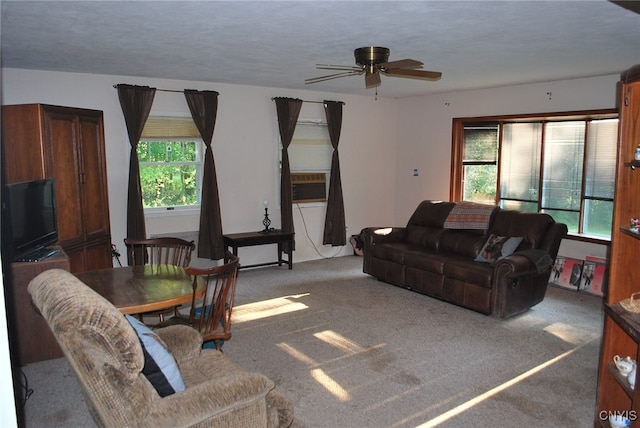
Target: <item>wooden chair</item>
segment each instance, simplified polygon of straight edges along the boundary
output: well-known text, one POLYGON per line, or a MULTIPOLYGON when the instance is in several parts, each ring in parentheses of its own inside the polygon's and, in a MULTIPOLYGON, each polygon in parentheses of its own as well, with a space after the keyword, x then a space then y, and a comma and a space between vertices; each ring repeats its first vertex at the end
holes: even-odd
POLYGON ((170 237, 159 237, 161 238, 139 239, 124 238, 124 242, 133 265, 151 265, 166 264, 184 267, 189 266, 192 252, 195 248, 194 241, 187 241, 180 238, 170 237))
MULTIPOLYGON (((189 266, 195 245, 193 241, 187 241, 180 238, 172 237, 159 237, 161 238, 139 239, 124 238, 124 242, 133 265, 156 265, 165 264, 185 267, 189 266)), ((165 315, 172 313, 179 316, 179 306, 177 306, 138 315, 140 320, 145 316, 159 316, 159 322, 164 321, 165 315)))
POLYGON ((193 277, 193 287, 195 292, 199 281, 203 281, 206 288, 205 296, 201 301, 197 301, 194 296, 189 316, 178 315, 158 324, 157 328, 178 324, 189 325, 201 333, 203 340, 203 347, 207 347, 207 343, 215 343, 215 348, 221 351, 223 342, 231 338, 231 326, 239 259, 228 251, 226 256, 227 264, 209 268, 202 268, 188 267, 184 270, 193 277))

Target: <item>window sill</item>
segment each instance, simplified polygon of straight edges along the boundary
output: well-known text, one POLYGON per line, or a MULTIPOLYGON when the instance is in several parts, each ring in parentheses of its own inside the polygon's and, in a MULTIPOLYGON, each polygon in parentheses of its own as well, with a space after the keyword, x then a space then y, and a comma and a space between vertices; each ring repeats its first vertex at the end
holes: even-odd
POLYGON ((571 232, 564 238, 567 239, 577 241, 590 243, 608 246, 612 243, 610 238, 603 237, 591 235, 572 233, 571 232))
POLYGON ((178 216, 188 216, 199 215, 200 211, 200 205, 189 207, 174 207, 173 209, 163 208, 149 208, 144 210, 145 217, 153 218, 156 217, 165 217, 169 216, 173 217, 178 216))
POLYGON ((298 207, 299 208, 311 208, 322 207, 326 207, 327 203, 326 201, 319 201, 315 202, 293 202, 293 205, 298 207))

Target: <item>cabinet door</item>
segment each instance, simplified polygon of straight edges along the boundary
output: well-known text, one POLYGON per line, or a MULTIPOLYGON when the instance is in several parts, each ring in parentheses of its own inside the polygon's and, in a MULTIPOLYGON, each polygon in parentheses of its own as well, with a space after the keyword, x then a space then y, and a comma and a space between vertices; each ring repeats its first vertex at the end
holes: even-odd
POLYGON ((83 223, 81 205, 80 168, 77 152, 77 136, 76 117, 65 112, 57 111, 55 107, 47 107, 44 115, 45 149, 48 153, 45 160, 47 175, 55 179, 55 185, 59 234, 59 242, 63 247, 84 241, 83 223))
POLYGON ((79 138, 78 151, 81 162, 80 180, 82 188, 82 205, 85 234, 86 239, 98 239, 109 235, 110 226, 107 188, 104 184, 107 179, 103 137, 103 124, 101 112, 79 114, 78 120, 79 138))
POLYGON ((44 156, 44 142, 41 127, 41 119, 40 106, 36 104, 28 104, 26 105, 16 105, 2 106, 2 136, 4 177, 8 183, 13 183, 45 178, 46 176, 44 156))
POLYGON ((113 266, 111 251, 111 242, 109 237, 103 239, 92 241, 81 246, 71 247, 66 250, 70 263, 70 270, 73 274, 87 271, 114 267, 113 266))

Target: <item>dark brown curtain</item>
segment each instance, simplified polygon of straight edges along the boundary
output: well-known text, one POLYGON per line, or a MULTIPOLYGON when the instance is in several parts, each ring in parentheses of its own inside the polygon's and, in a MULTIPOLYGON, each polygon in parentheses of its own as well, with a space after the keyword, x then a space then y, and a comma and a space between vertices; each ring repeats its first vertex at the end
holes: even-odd
POLYGON ((338 147, 341 130, 343 102, 329 101, 324 100, 324 107, 330 139, 334 150, 332 157, 330 181, 323 237, 323 244, 330 244, 333 246, 342 246, 346 244, 345 219, 343 196, 341 181, 338 147))
MULTIPOLYGON (((288 148, 291 143, 303 101, 298 99, 278 97, 274 99, 276 105, 279 128, 282 144, 281 189, 281 227, 283 231, 294 232, 293 216, 292 211, 292 191, 290 169, 288 153, 288 148)), ((288 244, 283 244, 284 249, 287 250, 288 244)), ((295 240, 294 240, 292 250, 295 249, 295 240)))
MULTIPOLYGON (((137 154, 137 147, 145 123, 150 112, 156 89, 145 86, 138 86, 119 84, 117 88, 120 103, 124 116, 131 148, 130 156, 127 207, 127 238, 142 239, 146 238, 146 232, 139 169, 139 162, 137 154)), ((128 254, 128 265, 132 264, 131 256, 128 254)))
POLYGON ((225 252, 222 229, 218 188, 214 158, 212 148, 212 140, 216 121, 218 104, 218 91, 207 91, 185 90, 184 93, 193 119, 201 135, 206 146, 203 177, 198 248, 198 257, 213 260, 223 259, 225 252))

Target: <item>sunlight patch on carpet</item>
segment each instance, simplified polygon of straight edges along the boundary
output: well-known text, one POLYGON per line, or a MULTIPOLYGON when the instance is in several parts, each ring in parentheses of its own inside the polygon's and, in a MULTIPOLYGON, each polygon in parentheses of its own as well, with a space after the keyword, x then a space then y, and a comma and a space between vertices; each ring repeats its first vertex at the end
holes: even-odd
POLYGON ((583 343, 587 340, 592 340, 600 336, 600 332, 587 332, 574 326, 565 323, 557 322, 559 323, 554 323, 544 328, 545 331, 559 338, 568 343, 576 345, 583 343))
POLYGON ((323 369, 318 368, 312 370, 311 373, 312 377, 329 392, 335 397, 339 400, 343 402, 350 400, 350 395, 345 389, 340 386, 340 384, 325 373, 323 369))
POLYGON ((528 378, 572 354, 581 348, 586 345, 581 345, 559 355, 541 364, 486 392, 477 396, 442 414, 422 424, 416 426, 416 428, 429 428, 434 427, 469 409, 487 399, 528 378))
POLYGON ((352 354, 356 354, 367 351, 366 349, 356 343, 332 330, 326 330, 326 331, 315 333, 314 336, 318 339, 339 349, 352 354))
POLYGON ((323 369, 317 367, 319 365, 314 359, 286 343, 279 343, 277 346, 285 352, 297 360, 302 362, 312 367, 316 366, 310 370, 311 377, 319 384, 340 401, 344 402, 350 400, 350 395, 339 383, 325 373, 323 369))
POLYGON ((308 306, 303 303, 296 300, 310 295, 308 292, 303 294, 285 296, 244 305, 234 306, 233 311, 233 322, 238 323, 247 322, 301 310, 308 309, 308 306))
POLYGON ((316 361, 307 355, 286 343, 280 343, 276 345, 285 352, 297 360, 311 366, 317 366, 318 364, 316 361))

